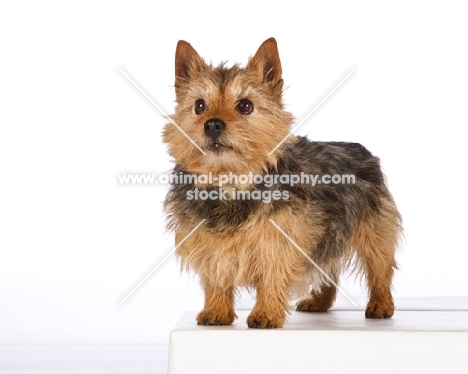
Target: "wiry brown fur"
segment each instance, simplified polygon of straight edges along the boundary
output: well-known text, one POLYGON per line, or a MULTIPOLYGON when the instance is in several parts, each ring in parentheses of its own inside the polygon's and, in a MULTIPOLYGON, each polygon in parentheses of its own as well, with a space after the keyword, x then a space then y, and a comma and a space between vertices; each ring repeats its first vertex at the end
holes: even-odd
POLYGON ((187 193, 197 187, 209 191, 217 189, 217 184, 173 184, 164 205, 169 216, 168 228, 175 231, 176 244, 187 238, 176 251, 184 268, 198 272, 205 294, 205 306, 196 319, 200 325, 230 325, 235 318, 234 297, 237 286, 256 290, 257 302, 246 322, 250 328, 275 328, 284 325, 290 299, 295 290, 312 286, 311 295, 296 306, 299 311, 325 311, 332 307, 337 290, 273 224, 271 219, 337 283, 344 267, 354 264, 356 270, 366 276, 369 295, 366 318, 389 318, 394 312, 391 285, 395 264, 394 253, 401 228, 401 219, 386 185, 377 159, 358 143, 312 142, 302 137, 291 136, 271 155, 267 155, 290 131, 293 117, 284 110, 281 98, 282 90, 281 66, 275 40, 271 38, 262 44, 245 68, 236 65, 228 68, 224 65, 214 67, 205 63, 188 43, 179 41, 176 52, 176 88, 177 106, 173 119, 208 155, 204 155, 171 123, 164 128, 163 138, 176 162, 174 174, 249 174, 298 174, 302 172, 315 175, 352 174, 356 176, 356 184, 297 185, 233 184, 224 187, 232 193, 233 188, 251 191, 288 191, 290 197, 265 203, 257 200, 187 200, 187 193), (215 142, 203 129, 211 119, 221 120, 225 125, 215 142), (249 115, 240 113, 236 106, 240 99, 248 99, 255 107, 249 115), (204 110, 198 114, 195 110, 195 102, 204 99, 204 110), (189 236, 188 235, 203 218, 205 222, 189 236))

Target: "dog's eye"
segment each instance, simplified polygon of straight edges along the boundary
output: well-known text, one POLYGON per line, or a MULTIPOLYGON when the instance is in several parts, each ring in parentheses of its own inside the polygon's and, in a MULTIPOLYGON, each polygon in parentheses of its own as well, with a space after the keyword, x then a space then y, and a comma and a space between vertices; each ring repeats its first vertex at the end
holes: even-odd
POLYGON ((239 113, 243 115, 247 115, 251 114, 254 108, 253 104, 250 100, 246 99, 241 99, 237 102, 236 109, 239 113))
POLYGON ((203 99, 197 99, 195 103, 195 113, 198 115, 202 114, 206 109, 205 102, 203 99))

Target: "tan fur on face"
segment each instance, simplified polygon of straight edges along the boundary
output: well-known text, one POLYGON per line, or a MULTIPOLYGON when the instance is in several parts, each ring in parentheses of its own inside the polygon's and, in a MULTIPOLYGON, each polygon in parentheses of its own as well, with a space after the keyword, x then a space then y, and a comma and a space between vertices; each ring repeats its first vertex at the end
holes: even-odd
MULTIPOLYGON (((228 69, 222 65, 215 67, 205 64, 194 49, 182 43, 182 51, 178 50, 177 55, 189 54, 176 63, 176 74, 182 75, 176 79, 177 104, 175 113, 172 117, 182 130, 206 152, 206 157, 171 123, 166 126, 163 133, 163 141, 169 145, 169 152, 185 170, 195 173, 213 173, 214 175, 232 172, 239 175, 251 172, 257 174, 264 172, 267 165, 275 165, 278 156, 286 145, 293 141, 294 136, 287 140, 283 146, 272 155, 267 155, 278 143, 278 139, 285 137, 289 133, 293 118, 290 114, 284 111, 281 102, 282 86, 281 67, 272 65, 271 69, 265 73, 270 82, 264 82, 265 78, 260 66, 265 53, 262 49, 252 58, 246 68, 235 66, 228 69), (226 125, 226 129, 220 140, 230 149, 219 155, 213 154, 208 147, 208 140, 203 130, 204 123, 210 118, 222 118, 226 125), (254 105, 254 111, 249 115, 241 115, 235 108, 239 99, 249 99, 254 105), (194 105, 199 98, 205 100, 207 110, 201 115, 195 114, 194 105), (272 74, 279 70, 279 77, 272 74), (189 68, 189 72, 184 71, 189 68)), ((265 44, 270 48, 272 43, 265 44)))

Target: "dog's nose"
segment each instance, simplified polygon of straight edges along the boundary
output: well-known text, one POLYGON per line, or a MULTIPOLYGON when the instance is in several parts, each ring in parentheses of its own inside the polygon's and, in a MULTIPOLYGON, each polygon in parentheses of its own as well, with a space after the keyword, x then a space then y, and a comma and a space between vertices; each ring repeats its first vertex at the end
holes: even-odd
POLYGON ((213 118, 205 122, 204 127, 205 134, 210 137, 213 141, 216 141, 225 128, 225 124, 222 120, 217 118, 213 118))

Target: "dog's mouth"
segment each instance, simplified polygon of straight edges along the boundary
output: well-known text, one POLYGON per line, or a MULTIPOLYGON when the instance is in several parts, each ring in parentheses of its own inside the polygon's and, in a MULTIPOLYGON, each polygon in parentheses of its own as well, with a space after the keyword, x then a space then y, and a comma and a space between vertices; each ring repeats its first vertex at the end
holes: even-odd
POLYGON ((224 152, 230 149, 231 147, 223 143, 219 142, 213 142, 208 145, 208 149, 214 153, 217 154, 224 152))

